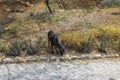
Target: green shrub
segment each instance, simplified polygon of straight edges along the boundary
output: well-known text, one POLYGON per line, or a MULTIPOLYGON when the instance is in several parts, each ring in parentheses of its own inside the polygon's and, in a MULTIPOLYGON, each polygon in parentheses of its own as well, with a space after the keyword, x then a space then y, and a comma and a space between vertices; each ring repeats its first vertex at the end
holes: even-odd
POLYGON ((1 37, 2 33, 0 30, 0 35, 1 37))
POLYGON ((0 31, 0 36, 6 32, 4 31, 0 31))
POLYGON ((31 55, 35 54, 39 52, 39 47, 36 43, 34 44, 30 43, 26 43, 25 45, 27 52, 27 54, 31 55))
POLYGON ((117 51, 120 52, 120 38, 119 40, 117 48, 117 51))
POLYGON ((116 45, 115 48, 117 52, 120 52, 120 38, 118 39, 116 39, 114 45, 116 45))
POLYGON ((102 33, 100 37, 100 44, 99 48, 98 48, 100 52, 106 53, 107 44, 108 40, 108 38, 104 30, 102 30, 102 33))
POLYGON ((81 44, 80 49, 79 47, 79 51, 84 53, 88 53, 92 50, 93 46, 93 40, 89 40, 88 42, 82 43, 81 44))
POLYGON ((0 52, 7 53, 8 52, 8 48, 4 45, 0 45, 0 52))
POLYGON ((107 0, 109 1, 105 0, 107 1, 101 4, 102 9, 103 8, 109 8, 120 7, 120 5, 119 1, 115 0, 109 0, 111 1, 107 0))
POLYGON ((16 41, 10 44, 12 45, 10 46, 9 47, 8 55, 11 56, 19 56, 21 53, 21 49, 23 45, 22 42, 18 41, 16 41))
POLYGON ((34 13, 30 12, 29 16, 34 16, 34 13))
POLYGON ((9 29, 8 33, 9 31, 9 34, 16 34, 17 33, 17 29, 16 28, 13 28, 9 29))

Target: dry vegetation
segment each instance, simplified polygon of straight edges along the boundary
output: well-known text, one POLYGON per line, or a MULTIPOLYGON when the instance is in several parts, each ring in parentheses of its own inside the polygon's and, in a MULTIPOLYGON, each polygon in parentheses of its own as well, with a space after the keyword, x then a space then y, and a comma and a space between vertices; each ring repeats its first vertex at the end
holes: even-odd
POLYGON ((86 30, 71 31, 69 32, 62 33, 60 36, 60 38, 66 42, 66 47, 67 45, 68 49, 74 49, 78 51, 86 53, 87 52, 91 52, 89 51, 94 50, 96 49, 100 51, 101 52, 107 52, 107 50, 110 54, 112 51, 116 51, 116 53, 120 51, 120 35, 119 37, 120 33, 120 26, 97 26, 97 27, 86 30), (110 50, 111 52, 108 51, 110 50))
POLYGON ((77 9, 82 8, 92 8, 100 5, 100 4, 102 0, 73 0, 75 1, 71 0, 53 0, 53 2, 57 3, 60 8, 67 9, 74 9, 79 8, 77 9))
MULTIPOLYGON (((58 1, 60 0, 54 0, 51 4, 52 9, 55 11, 53 14, 49 14, 47 9, 43 2, 39 2, 39 3, 32 6, 27 7, 27 9, 25 8, 24 12, 20 13, 10 13, 8 17, 10 16, 10 17, 14 18, 14 22, 13 20, 12 23, 6 24, 4 28, 4 32, 0 32, 0 50, 1 54, 7 53, 8 54, 14 55, 18 54, 18 55, 33 54, 39 53, 39 54, 43 53, 47 53, 48 50, 47 45, 47 31, 51 29, 55 31, 58 35, 60 39, 60 41, 63 40, 65 41, 68 51, 72 49, 80 53, 91 53, 92 51, 96 51, 104 53, 120 53, 120 22, 120 13, 119 15, 120 8, 106 8, 100 9, 96 7, 91 9, 91 7, 89 6, 95 7, 93 6, 98 6, 100 0, 91 0, 91 4, 86 4, 87 3, 83 1, 89 1, 87 0, 75 0, 73 3, 73 0, 70 1, 69 4, 70 5, 75 2, 78 3, 82 1, 84 4, 80 3, 69 7, 66 2, 63 1, 65 0, 61 0, 61 2, 58 1), (22 51, 26 46, 28 51, 25 51, 27 52, 22 51), (79 9, 84 6, 88 8, 86 9, 79 9), (57 3, 57 5, 52 3, 55 2, 57 3), (112 13, 118 13, 117 15, 112 13), (22 43, 17 43, 20 41, 22 43), (38 50, 38 46, 39 48, 41 50, 38 50), (70 10, 65 10, 68 9, 70 10)), ((2 21, 4 20, 0 17, 2 21)), ((29 3, 33 4, 32 2, 29 3)))

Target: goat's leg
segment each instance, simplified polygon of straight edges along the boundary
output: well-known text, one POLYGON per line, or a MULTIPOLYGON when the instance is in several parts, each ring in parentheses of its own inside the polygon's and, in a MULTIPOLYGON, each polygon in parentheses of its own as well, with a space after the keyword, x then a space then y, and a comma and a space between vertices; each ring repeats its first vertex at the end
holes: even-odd
POLYGON ((54 48, 53 44, 51 47, 52 51, 52 54, 54 54, 54 50, 53 46, 54 48))
POLYGON ((59 50, 61 57, 63 55, 64 51, 64 50, 58 42, 56 45, 59 50))

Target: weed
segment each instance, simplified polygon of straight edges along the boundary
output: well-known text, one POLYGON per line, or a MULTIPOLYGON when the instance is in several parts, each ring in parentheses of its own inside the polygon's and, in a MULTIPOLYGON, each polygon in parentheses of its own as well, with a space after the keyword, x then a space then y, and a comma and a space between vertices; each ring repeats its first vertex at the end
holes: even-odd
POLYGON ((7 53, 8 52, 8 48, 4 45, 1 44, 0 47, 0 52, 7 53))
POLYGON ((30 16, 34 16, 34 13, 31 12, 29 15, 30 16))
POLYGON ((116 0, 109 0, 107 1, 108 0, 104 1, 103 2, 101 5, 101 7, 106 8, 110 8, 119 7, 120 5, 120 1, 116 0))
POLYGON ((0 36, 1 36, 3 32, 0 31, 0 36))
POLYGON ((17 29, 16 28, 13 28, 9 29, 8 33, 9 31, 9 34, 16 34, 17 33, 17 29))
POLYGON ((30 43, 26 43, 25 46, 28 54, 31 55, 35 54, 39 52, 39 47, 36 43, 34 44, 30 43))
POLYGON ((118 25, 118 27, 116 26, 117 27, 111 26, 98 26, 100 27, 95 27, 91 28, 86 31, 84 30, 75 31, 67 32, 63 32, 60 36, 59 34, 60 39, 65 41, 67 47, 70 49, 78 50, 78 51, 86 53, 86 52, 90 52, 93 49, 97 49, 101 52, 104 53, 102 52, 106 52, 106 48, 111 47, 113 49, 114 49, 113 47, 118 50, 120 49, 120 39, 119 41, 120 29, 118 25), (110 46, 111 45, 113 46, 110 46))
POLYGON ((19 56, 21 53, 21 49, 23 45, 22 42, 18 41, 14 41, 16 42, 11 43, 11 46, 9 46, 9 50, 7 55, 12 56, 19 56))
POLYGON ((84 53, 88 53, 92 50, 93 46, 93 40, 89 40, 88 42, 82 43, 81 44, 79 51, 84 53))
POLYGON ((105 53, 106 53, 107 42, 108 40, 107 36, 104 30, 100 30, 102 31, 102 33, 100 37, 100 44, 99 51, 105 53))

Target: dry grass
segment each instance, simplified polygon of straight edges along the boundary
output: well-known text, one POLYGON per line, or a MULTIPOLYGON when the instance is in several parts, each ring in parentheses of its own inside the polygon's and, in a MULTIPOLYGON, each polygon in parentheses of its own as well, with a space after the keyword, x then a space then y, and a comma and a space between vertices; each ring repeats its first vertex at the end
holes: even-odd
POLYGON ((96 27, 91 29, 85 30, 73 31, 69 32, 65 32, 60 35, 60 38, 66 42, 67 47, 80 51, 82 50, 80 49, 82 49, 84 53, 84 51, 86 48, 95 49, 95 47, 98 47, 96 48, 102 50, 104 49, 105 50, 109 47, 114 47, 117 49, 114 49, 119 51, 119 46, 118 46, 120 43, 120 35, 119 37, 120 33, 120 26, 99 26, 101 27, 96 27))
POLYGON ((87 7, 91 8, 89 7, 95 7, 99 5, 102 0, 73 0, 75 1, 71 0, 53 0, 54 3, 57 3, 60 8, 68 9, 72 9, 83 8, 89 8, 87 7))

